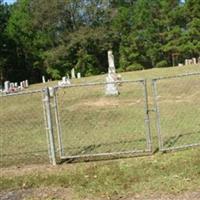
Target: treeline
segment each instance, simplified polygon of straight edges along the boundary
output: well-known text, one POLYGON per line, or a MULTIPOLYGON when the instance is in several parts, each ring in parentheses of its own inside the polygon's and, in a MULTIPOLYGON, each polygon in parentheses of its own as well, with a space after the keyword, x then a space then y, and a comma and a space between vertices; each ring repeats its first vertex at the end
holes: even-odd
POLYGON ((5 4, 0 0, 0 67, 1 81, 7 80, 16 81, 27 79, 32 82, 41 81, 41 76, 45 75, 53 79, 59 79, 68 73, 73 67, 84 76, 99 74, 107 72, 107 50, 112 49, 114 53, 116 66, 118 71, 124 71, 137 70, 158 67, 164 67, 171 66, 183 61, 187 58, 200 56, 200 0, 187 0, 183 2, 179 0, 17 0, 16 4, 10 5, 5 4))

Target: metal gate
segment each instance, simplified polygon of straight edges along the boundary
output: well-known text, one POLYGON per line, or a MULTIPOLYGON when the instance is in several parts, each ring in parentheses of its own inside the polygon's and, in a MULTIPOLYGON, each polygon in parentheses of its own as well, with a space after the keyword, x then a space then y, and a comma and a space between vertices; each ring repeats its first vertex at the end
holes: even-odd
POLYGON ((110 84, 117 84, 118 89, 120 94, 114 96, 105 95, 105 88, 108 83, 98 83, 86 84, 72 85, 64 87, 60 87, 54 88, 54 100, 55 121, 57 129, 57 151, 61 160, 72 159, 88 159, 120 157, 126 157, 140 155, 151 154, 152 150, 152 145, 150 129, 150 124, 148 110, 148 98, 146 80, 139 80, 135 81, 121 81, 110 84))
POLYGON ((200 146, 200 73, 194 73, 190 74, 187 74, 176 76, 153 79, 152 81, 154 97, 154 102, 156 110, 157 120, 157 130, 158 134, 159 146, 160 151, 164 151, 175 150, 196 146, 200 146))

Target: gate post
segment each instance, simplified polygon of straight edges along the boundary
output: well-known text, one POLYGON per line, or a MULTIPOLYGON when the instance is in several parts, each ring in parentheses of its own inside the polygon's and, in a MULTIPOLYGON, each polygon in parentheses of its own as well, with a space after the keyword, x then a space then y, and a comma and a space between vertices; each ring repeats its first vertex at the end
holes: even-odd
POLYGON ((145 114, 145 118, 146 132, 147 148, 148 151, 152 152, 152 139, 150 127, 149 109, 148 95, 147 86, 147 80, 143 80, 142 84, 143 82, 144 92, 144 98, 145 104, 144 108, 145 114))
POLYGON ((160 117, 160 113, 157 101, 158 96, 157 91, 157 80, 155 79, 153 79, 152 82, 153 95, 154 101, 154 108, 156 112, 156 117, 157 131, 159 146, 159 150, 162 151, 163 149, 163 142, 161 132, 161 126, 160 117))
POLYGON ((47 131, 48 145, 49 156, 50 162, 54 165, 56 165, 56 159, 55 144, 53 132, 52 117, 50 101, 50 92, 48 86, 46 89, 45 87, 44 94, 44 98, 45 112, 46 110, 45 114, 46 122, 47 128, 46 126, 47 131))
POLYGON ((58 109, 58 105, 57 92, 58 88, 54 88, 54 104, 55 118, 57 130, 57 134, 58 140, 59 150, 60 158, 64 156, 64 152, 63 143, 61 126, 59 113, 58 109))

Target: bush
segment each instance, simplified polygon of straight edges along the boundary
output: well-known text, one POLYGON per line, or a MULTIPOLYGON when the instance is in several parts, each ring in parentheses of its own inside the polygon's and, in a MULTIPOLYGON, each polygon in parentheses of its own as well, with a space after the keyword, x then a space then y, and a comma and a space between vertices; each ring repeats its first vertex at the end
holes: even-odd
POLYGON ((167 67, 168 65, 167 61, 165 60, 161 60, 163 61, 159 61, 156 65, 157 68, 167 67))
POLYGON ((126 71, 130 71, 143 70, 144 68, 141 64, 137 63, 135 63, 131 65, 127 67, 126 66, 126 71))
POLYGON ((126 70, 123 68, 118 68, 116 69, 117 73, 125 72, 126 70))

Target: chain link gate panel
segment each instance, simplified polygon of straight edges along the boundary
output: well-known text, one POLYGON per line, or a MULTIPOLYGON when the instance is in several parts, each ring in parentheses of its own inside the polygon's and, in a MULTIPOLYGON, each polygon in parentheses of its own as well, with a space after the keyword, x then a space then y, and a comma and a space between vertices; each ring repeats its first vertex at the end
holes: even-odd
POLYGON ((55 109, 55 119, 57 127, 58 137, 58 149, 62 160, 78 158, 80 159, 93 159, 97 157, 107 158, 108 157, 119 157, 150 154, 152 151, 152 145, 150 131, 148 109, 148 102, 146 80, 140 80, 138 81, 125 81, 115 82, 118 86, 120 94, 115 96, 111 96, 105 95, 105 88, 107 83, 97 83, 77 85, 73 85, 65 87, 61 87, 55 88, 54 101, 55 109))
POLYGON ((36 164, 49 162, 48 155, 47 139, 46 137, 44 123, 44 109, 42 100, 44 94, 42 90, 34 90, 36 91, 23 92, 1 95, 0 98, 0 162, 0 166, 3 167, 14 165, 36 164))
POLYGON ((155 106, 157 113, 157 128, 159 143, 159 147, 160 151, 164 151, 181 149, 196 146, 200 146, 200 73, 194 73, 192 74, 188 74, 170 77, 166 77, 155 79, 152 81, 154 96, 154 100, 155 106))

